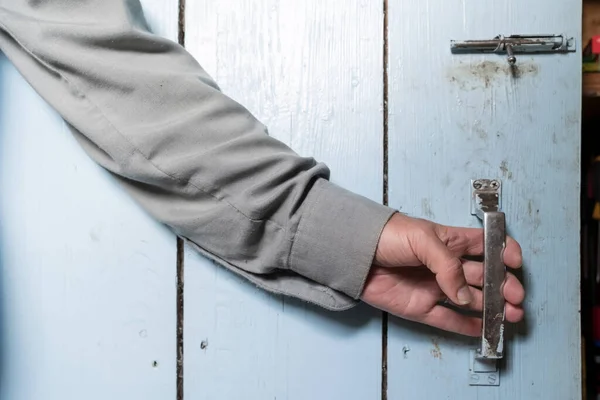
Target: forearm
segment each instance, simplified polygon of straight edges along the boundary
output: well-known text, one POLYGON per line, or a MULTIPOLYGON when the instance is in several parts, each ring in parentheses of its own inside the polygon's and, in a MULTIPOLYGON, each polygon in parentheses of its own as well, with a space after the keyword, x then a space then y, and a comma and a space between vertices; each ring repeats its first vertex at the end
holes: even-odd
POLYGON ((330 183, 328 169, 311 158, 301 157, 280 142, 268 136, 265 127, 244 108, 222 93, 214 82, 181 46, 147 32, 135 2, 119 0, 57 0, 39 5, 23 0, 0 0, 0 48, 44 99, 62 115, 87 153, 116 177, 131 194, 152 216, 192 242, 203 253, 269 290, 298 297, 332 309, 348 308, 358 297, 371 264, 380 232, 394 211, 330 183))

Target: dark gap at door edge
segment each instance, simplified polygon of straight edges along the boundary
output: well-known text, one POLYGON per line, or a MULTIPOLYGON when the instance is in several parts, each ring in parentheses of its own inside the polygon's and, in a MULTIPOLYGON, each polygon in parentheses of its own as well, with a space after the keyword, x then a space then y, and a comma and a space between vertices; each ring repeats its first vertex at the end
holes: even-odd
MULTIPOLYGON (((184 396, 184 343, 183 339, 184 331, 184 243, 182 239, 177 236, 176 273, 176 327, 176 400, 183 400, 184 396)), ((185 48, 185 8, 186 4, 185 0, 179 0, 178 5, 178 43, 185 48)))
MULTIPOLYGON (((383 204, 388 206, 388 117, 389 113, 388 104, 388 59, 389 55, 388 40, 388 0, 383 0, 383 92, 383 204)), ((387 400, 387 392, 388 380, 387 372, 388 362, 387 358, 388 350, 388 313, 382 312, 382 354, 381 358, 382 362, 381 375, 381 400, 387 400)))

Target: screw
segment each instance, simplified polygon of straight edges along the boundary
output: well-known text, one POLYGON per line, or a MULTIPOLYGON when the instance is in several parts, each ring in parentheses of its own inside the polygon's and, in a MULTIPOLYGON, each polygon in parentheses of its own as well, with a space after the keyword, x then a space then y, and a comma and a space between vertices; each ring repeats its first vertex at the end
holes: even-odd
POLYGON ((473 184, 474 189, 481 189, 482 187, 482 182, 480 180, 476 180, 473 184))
POLYGON ((491 384, 495 384, 496 382, 496 376, 494 375, 488 375, 488 383, 491 384))
POLYGON ((495 180, 494 179, 491 183, 491 187, 494 189, 497 189, 499 186, 499 182, 495 180))

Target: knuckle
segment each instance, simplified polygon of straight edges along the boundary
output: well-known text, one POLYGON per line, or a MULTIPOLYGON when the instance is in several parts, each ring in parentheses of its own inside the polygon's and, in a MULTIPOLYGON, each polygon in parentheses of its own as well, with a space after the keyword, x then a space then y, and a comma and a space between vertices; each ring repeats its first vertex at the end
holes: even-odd
POLYGON ((415 228, 410 231, 410 238, 411 240, 415 245, 424 244, 428 242, 431 236, 430 233, 423 224, 419 224, 415 226, 415 228))
POLYGON ((435 233, 440 239, 440 240, 444 241, 448 238, 449 232, 449 230, 447 226, 438 224, 433 224, 435 225, 431 228, 435 233))
POLYGON ((460 260, 456 258, 452 258, 447 261, 444 270, 447 275, 456 276, 462 276, 462 264, 460 260))

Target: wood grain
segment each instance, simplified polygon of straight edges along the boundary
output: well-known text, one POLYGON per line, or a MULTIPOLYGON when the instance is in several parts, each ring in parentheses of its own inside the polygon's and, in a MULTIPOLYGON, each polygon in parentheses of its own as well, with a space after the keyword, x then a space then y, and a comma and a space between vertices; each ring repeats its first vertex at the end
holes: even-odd
MULTIPOLYGON (((383 124, 382 115, 383 74, 382 53, 382 2, 347 0, 342 7, 334 0, 310 0, 299 2, 268 0, 233 0, 217 2, 208 0, 186 0, 186 46, 226 93, 246 106, 268 126, 270 134, 290 145, 300 154, 313 156, 329 164, 335 182, 378 201, 382 199, 383 124)), ((381 384, 381 322, 378 312, 362 307, 343 313, 331 313, 293 301, 265 294, 223 269, 212 265, 189 250, 186 254, 185 283, 185 398, 202 399, 379 399, 381 384)))
MULTIPOLYGON (((95 164, 85 155, 58 116, 28 85, 2 55, 0 61, 0 240, 0 362, 0 398, 9 400, 120 399, 175 399, 175 237, 156 224, 95 164)), ((151 26, 159 34, 176 39, 177 1, 142 1, 151 26)))
POLYGON ((578 38, 581 31, 581 5, 564 0, 555 1, 550 8, 543 0, 488 2, 472 0, 454 0, 445 2, 389 0, 389 204, 411 215, 428 218, 442 223, 465 226, 481 226, 469 210, 469 181, 473 178, 501 178, 504 184, 503 201, 509 233, 521 243, 524 255, 523 279, 527 289, 526 322, 510 332, 507 339, 507 356, 499 387, 468 387, 468 353, 477 343, 390 318, 388 350, 388 399, 581 399, 579 301, 579 239, 581 54, 518 56, 516 75, 511 73, 503 56, 452 55, 449 50, 450 40, 485 39, 498 34, 565 32, 578 38))

